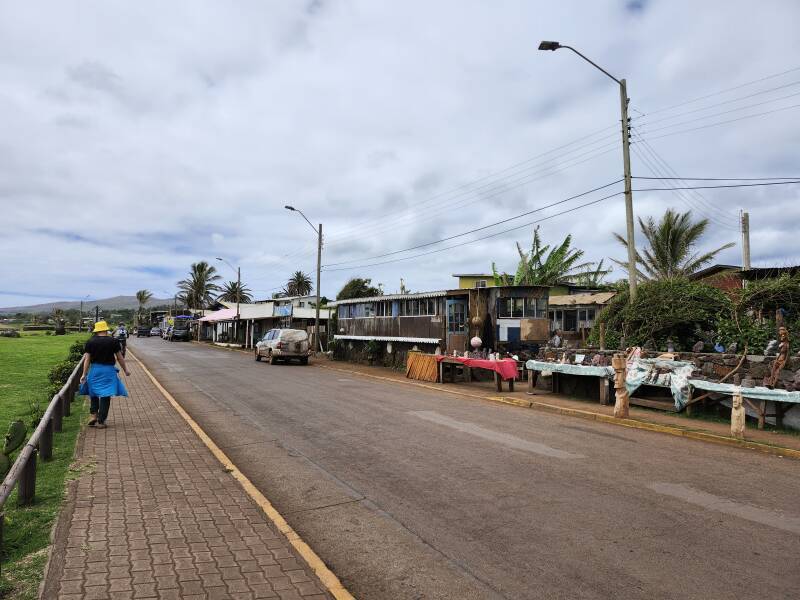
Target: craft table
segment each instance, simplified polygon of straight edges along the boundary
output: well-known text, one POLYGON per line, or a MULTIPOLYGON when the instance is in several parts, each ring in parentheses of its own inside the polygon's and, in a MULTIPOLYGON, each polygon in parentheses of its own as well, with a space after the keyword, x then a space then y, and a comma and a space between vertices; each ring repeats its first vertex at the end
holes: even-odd
POLYGON ((455 381, 456 371, 461 367, 464 381, 468 382, 472 380, 471 375, 472 369, 481 369, 493 371, 497 391, 502 393, 502 380, 508 381, 508 388, 509 392, 514 392, 514 382, 517 375, 518 363, 513 359, 493 360, 446 356, 446 355, 436 357, 439 369, 439 382, 444 384, 447 377, 451 382, 455 381))
POLYGON ((552 392, 561 393, 561 375, 572 375, 592 377, 597 379, 599 394, 599 400, 602 405, 609 405, 610 389, 609 381, 614 378, 614 369, 609 366, 595 366, 528 360, 525 366, 528 371, 528 393, 532 395, 539 372, 547 371, 552 373, 552 392))

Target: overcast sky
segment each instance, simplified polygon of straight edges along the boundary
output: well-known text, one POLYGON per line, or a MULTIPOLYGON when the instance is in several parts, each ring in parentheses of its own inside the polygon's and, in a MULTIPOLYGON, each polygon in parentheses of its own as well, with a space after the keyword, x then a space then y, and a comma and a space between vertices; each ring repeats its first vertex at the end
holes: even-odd
MULTIPOLYGON (((325 230, 324 262, 349 270, 323 271, 322 293, 332 298, 350 275, 369 277, 396 292, 401 276, 413 291, 454 287, 453 273, 516 268, 514 241, 529 246, 532 226, 483 240, 478 238, 592 201, 621 189, 620 185, 443 244, 471 243, 419 257, 441 244, 380 258, 369 258, 454 235, 536 209, 622 178, 618 86, 568 50, 537 52, 539 40, 551 39, 575 46, 616 76, 628 79, 634 125, 647 142, 633 144, 633 174, 648 177, 653 166, 689 177, 771 177, 800 175, 800 108, 800 83, 800 3, 792 0, 533 2, 320 0, 308 2, 192 2, 6 2, 0 12, 0 306, 129 294, 146 287, 159 296, 171 295, 192 262, 224 257, 242 269, 242 278, 258 297, 268 297, 295 269, 315 273, 315 232, 284 204, 296 206, 325 230), (764 115, 711 127, 705 125, 769 111, 764 115), (362 266, 408 256, 414 258, 389 264, 362 266)), ((702 195, 650 192, 634 193, 636 216, 658 216, 669 206, 712 218, 706 248, 737 242, 719 261, 740 264, 738 211, 750 210, 754 265, 800 264, 800 186, 701 191, 702 195)), ((543 240, 557 243, 570 233, 589 260, 623 256, 611 233, 624 231, 624 200, 619 196, 541 222, 543 240)), ((633 187, 663 187, 663 182, 640 180, 633 187)), ((232 279, 232 270, 218 262, 222 275, 232 279)))

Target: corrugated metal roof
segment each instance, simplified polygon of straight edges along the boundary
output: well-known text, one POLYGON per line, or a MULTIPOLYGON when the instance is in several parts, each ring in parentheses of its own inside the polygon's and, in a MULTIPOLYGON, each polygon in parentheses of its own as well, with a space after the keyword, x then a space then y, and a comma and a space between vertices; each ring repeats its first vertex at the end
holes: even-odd
POLYGON ((549 307, 564 307, 582 305, 603 305, 608 303, 616 294, 616 292, 597 292, 593 293, 587 293, 568 295, 549 296, 549 307))
POLYGON ((447 294, 447 291, 441 290, 443 291, 437 291, 406 294, 390 294, 388 295, 349 299, 330 302, 327 306, 334 307, 340 305, 392 300, 411 299, 420 298, 443 297, 447 294))
POLYGON ((437 338, 421 338, 407 337, 385 336, 369 336, 347 335, 343 335, 335 334, 335 340, 377 341, 416 343, 431 344, 438 344, 441 340, 437 338))

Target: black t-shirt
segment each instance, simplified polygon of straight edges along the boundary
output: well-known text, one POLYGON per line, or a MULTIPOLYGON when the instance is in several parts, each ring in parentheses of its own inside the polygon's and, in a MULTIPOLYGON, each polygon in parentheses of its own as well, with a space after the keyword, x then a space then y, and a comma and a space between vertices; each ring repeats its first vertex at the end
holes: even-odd
POLYGON ((85 352, 89 354, 92 363, 115 365, 115 354, 121 351, 121 345, 119 341, 109 336, 99 336, 95 335, 85 344, 85 352))

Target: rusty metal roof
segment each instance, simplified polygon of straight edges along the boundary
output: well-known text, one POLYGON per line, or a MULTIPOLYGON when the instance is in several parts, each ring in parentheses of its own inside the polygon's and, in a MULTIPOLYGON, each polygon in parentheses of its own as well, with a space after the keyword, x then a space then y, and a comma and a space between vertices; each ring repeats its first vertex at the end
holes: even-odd
POLYGON ((595 292, 591 293, 584 293, 569 295, 549 296, 549 307, 562 307, 596 305, 606 305, 616 294, 616 292, 595 292))

